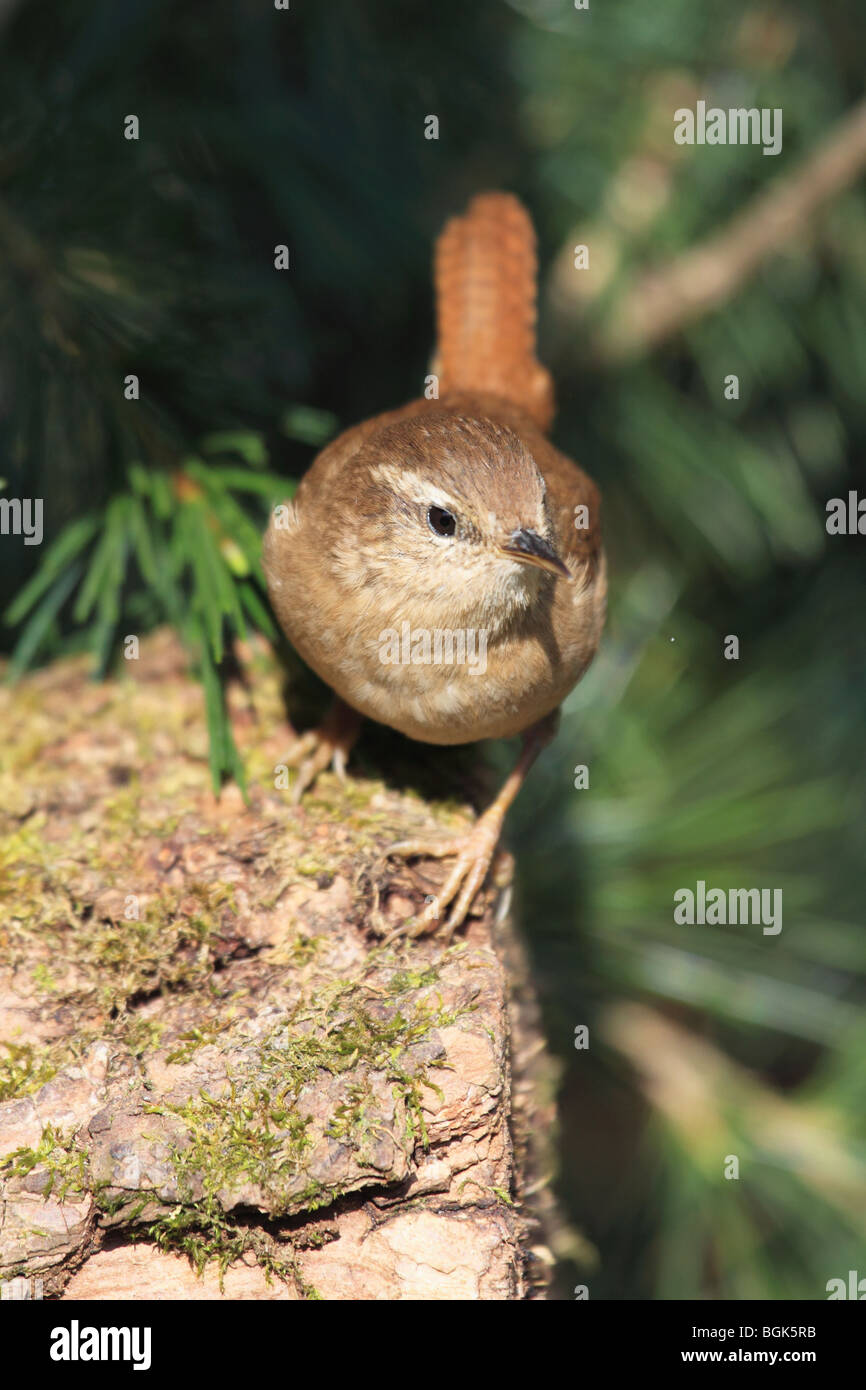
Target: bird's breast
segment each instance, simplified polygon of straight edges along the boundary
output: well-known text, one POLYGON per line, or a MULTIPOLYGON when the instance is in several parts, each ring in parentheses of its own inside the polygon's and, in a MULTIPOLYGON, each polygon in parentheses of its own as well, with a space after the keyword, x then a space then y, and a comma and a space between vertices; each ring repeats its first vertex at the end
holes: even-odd
POLYGON ((413 739, 436 744, 457 744, 515 735, 556 707, 579 677, 587 661, 577 652, 562 652, 558 644, 537 629, 493 638, 485 628, 429 628, 406 620, 350 623, 333 621, 309 623, 310 606, 296 608, 285 628, 303 658, 344 700, 366 716, 394 728, 413 739))

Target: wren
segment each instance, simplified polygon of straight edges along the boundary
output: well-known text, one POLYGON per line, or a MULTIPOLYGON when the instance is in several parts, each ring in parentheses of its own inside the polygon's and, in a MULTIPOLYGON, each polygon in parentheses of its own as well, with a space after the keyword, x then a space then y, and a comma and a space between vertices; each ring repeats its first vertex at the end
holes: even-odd
POLYGON ((486 879, 508 809, 539 752, 555 733, 559 705, 587 669, 597 649, 605 617, 606 579, 598 490, 589 477, 546 438, 555 411, 551 376, 535 357, 536 257, 534 230, 525 209, 512 195, 491 192, 475 196, 464 215, 448 222, 436 244, 435 273, 438 343, 430 380, 438 383, 438 399, 422 398, 349 428, 321 452, 265 535, 264 566, 273 607, 284 632, 304 660, 338 696, 322 727, 298 738, 287 761, 300 769, 293 791, 297 798, 330 763, 341 778, 363 716, 392 727, 414 740, 442 746, 521 735, 521 755, 498 795, 469 832, 456 839, 402 841, 387 852, 404 858, 455 857, 437 896, 392 935, 439 931, 448 938, 463 923, 486 879))

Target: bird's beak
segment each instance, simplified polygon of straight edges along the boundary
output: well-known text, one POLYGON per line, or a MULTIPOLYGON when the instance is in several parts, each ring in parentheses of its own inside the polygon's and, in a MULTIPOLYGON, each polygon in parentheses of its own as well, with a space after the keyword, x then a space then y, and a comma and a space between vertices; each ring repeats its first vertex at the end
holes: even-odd
POLYGON ((516 560, 538 567, 558 576, 571 580, 571 573, 547 540, 536 532, 528 529, 519 529, 512 534, 504 545, 500 547, 501 552, 516 560))

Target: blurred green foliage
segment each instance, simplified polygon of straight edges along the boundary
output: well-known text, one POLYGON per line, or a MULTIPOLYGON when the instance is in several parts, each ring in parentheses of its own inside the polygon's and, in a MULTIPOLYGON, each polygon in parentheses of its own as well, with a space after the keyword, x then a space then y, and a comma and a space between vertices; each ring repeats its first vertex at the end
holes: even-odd
POLYGON ((242 774, 223 712, 220 676, 248 623, 268 632, 257 542, 267 511, 333 430, 419 394, 432 339, 430 245, 443 220, 481 188, 505 187, 525 198, 540 232, 542 349, 559 382, 557 441, 601 482, 612 580, 610 621, 600 658, 566 704, 564 726, 513 812, 523 918, 553 1049, 563 1059, 559 1195, 598 1255, 561 1235, 561 1293, 588 1281, 592 1297, 815 1297, 861 1261, 866 1224, 864 989, 864 539, 826 537, 824 503, 858 485, 866 434, 866 204, 853 186, 786 242, 728 302, 651 351, 616 364, 604 353, 605 327, 643 270, 710 237, 774 179, 789 175, 861 94, 866 12, 843 0, 822 5, 623 0, 578 11, 562 0, 295 5, 286 13, 236 0, 19 1, 0 9, 0 316, 0 468, 9 495, 46 498, 43 552, 5 536, 0 552, 13 670, 85 646, 102 672, 128 633, 170 619, 193 651, 208 695, 214 779, 242 774), (750 147, 675 147, 672 112, 697 100, 784 110, 784 151, 773 159, 750 147), (784 929, 675 925, 672 894, 702 879, 711 885, 783 889, 784 929), (571 248, 589 244, 591 272, 573 270, 571 248), (274 246, 290 246, 291 271, 273 270, 274 246), (573 1050, 574 1027, 590 1024, 590 1050, 573 1050), (740 661, 722 658, 728 633, 740 637, 740 661), (423 139, 427 114, 440 116, 440 140, 423 139), (590 790, 574 790, 575 765, 589 766, 590 790), (139 116, 140 140, 123 139, 126 115, 139 116), (722 1177, 727 1154, 739 1156, 739 1181, 722 1177), (127 375, 140 377, 141 400, 124 399, 127 375), (740 377, 740 399, 723 396, 728 373, 740 377))

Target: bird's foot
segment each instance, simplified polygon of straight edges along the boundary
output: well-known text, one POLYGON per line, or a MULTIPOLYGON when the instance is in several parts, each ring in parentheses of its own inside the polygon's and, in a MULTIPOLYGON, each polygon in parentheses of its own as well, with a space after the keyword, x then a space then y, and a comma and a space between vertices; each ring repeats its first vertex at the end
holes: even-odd
MULTIPOLYGON (((384 927, 385 945, 401 936, 416 937, 431 933, 442 936, 449 942, 455 930, 465 921, 476 894, 484 884, 500 838, 506 814, 539 752, 555 735, 560 713, 556 710, 543 718, 524 732, 522 753, 494 801, 466 835, 440 840, 413 839, 398 843, 387 851, 385 857, 420 858, 440 858, 455 855, 455 865, 436 894, 430 896, 423 911, 391 931, 384 927), (441 914, 449 909, 444 922, 441 914)), ((378 915, 378 897, 375 910, 376 930, 385 925, 378 915)))
POLYGON ((359 714, 337 699, 320 727, 308 731, 296 738, 283 760, 287 768, 298 768, 298 774, 293 784, 291 797, 293 804, 298 804, 320 774, 330 766, 341 781, 345 781, 347 759, 358 736, 362 720, 359 714))
POLYGON ((403 936, 414 938, 427 934, 441 935, 447 943, 464 922, 476 895, 486 880, 499 840, 503 819, 498 807, 491 807, 476 823, 472 829, 464 835, 441 839, 410 839, 390 846, 385 855, 407 859, 455 857, 455 863, 438 893, 430 896, 424 909, 417 915, 391 930, 385 938, 386 945, 403 936))

